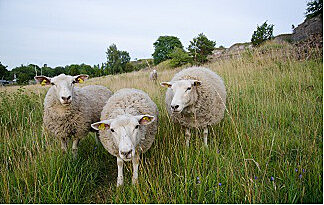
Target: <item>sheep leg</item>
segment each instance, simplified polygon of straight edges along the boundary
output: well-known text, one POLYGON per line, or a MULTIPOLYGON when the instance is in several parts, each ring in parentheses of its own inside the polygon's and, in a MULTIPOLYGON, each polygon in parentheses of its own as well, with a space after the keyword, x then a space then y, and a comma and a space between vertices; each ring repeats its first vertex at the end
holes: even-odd
POLYGON ((122 159, 118 157, 117 158, 118 173, 117 182, 117 187, 122 186, 123 184, 123 163, 124 163, 122 159))
POLYGON ((186 146, 189 147, 189 143, 191 135, 190 129, 188 128, 185 129, 186 142, 186 146))
POLYGON ((133 163, 133 172, 132 183, 133 185, 137 184, 138 180, 138 174, 139 160, 140 158, 138 154, 134 154, 136 155, 134 156, 132 161, 133 163))
POLYGON ((73 140, 72 149, 73 156, 76 157, 77 155, 79 140, 78 138, 77 138, 73 140))
POLYGON ((61 148, 63 152, 63 153, 67 153, 67 142, 66 138, 61 138, 61 148))
POLYGON ((95 134, 95 141, 97 146, 101 145, 100 144, 100 140, 98 135, 100 134, 96 133, 95 134))
POLYGON ((208 144, 207 142, 209 141, 207 140, 208 134, 208 127, 205 127, 203 131, 204 139, 204 143, 207 148, 208 144))

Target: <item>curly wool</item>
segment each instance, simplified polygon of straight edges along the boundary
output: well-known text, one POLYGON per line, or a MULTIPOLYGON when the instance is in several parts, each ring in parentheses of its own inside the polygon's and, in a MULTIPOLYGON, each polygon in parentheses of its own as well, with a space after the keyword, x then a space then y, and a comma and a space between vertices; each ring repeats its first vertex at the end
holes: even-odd
MULTIPOLYGON (((136 151, 140 153, 145 153, 151 146, 155 138, 158 126, 158 109, 156 105, 145 92, 136 89, 124 88, 115 93, 108 101, 104 107, 101 114, 101 120, 114 119, 119 115, 123 115, 128 114, 133 116, 146 114, 154 116, 155 120, 150 124, 145 126, 141 126, 139 132, 142 136, 137 147, 136 146, 136 151)), ((113 139, 111 132, 101 131, 100 129, 99 134, 100 140, 109 153, 115 156, 118 156, 118 148, 113 139)))
POLYGON ((172 113, 170 109, 171 102, 173 97, 173 93, 171 89, 167 89, 165 101, 167 106, 168 112, 174 121, 178 122, 181 125, 188 128, 193 127, 197 128, 201 127, 205 127, 209 125, 215 124, 219 122, 223 119, 224 115, 226 99, 226 91, 225 86, 222 79, 217 74, 210 70, 206 68, 202 67, 191 67, 181 71, 174 76, 171 82, 179 80, 183 80, 188 79, 197 80, 201 81, 201 85, 197 87, 198 98, 196 102, 192 105, 187 107, 180 113, 172 113))
POLYGON ((62 138, 68 138, 72 137, 81 139, 89 133, 91 127, 91 123, 99 121, 102 109, 112 94, 110 90, 103 86, 91 85, 82 88, 74 87, 74 93, 72 103, 68 106, 63 106, 57 98, 55 91, 53 87, 50 88, 46 95, 44 102, 44 113, 43 120, 45 128, 52 134, 57 137, 62 138))

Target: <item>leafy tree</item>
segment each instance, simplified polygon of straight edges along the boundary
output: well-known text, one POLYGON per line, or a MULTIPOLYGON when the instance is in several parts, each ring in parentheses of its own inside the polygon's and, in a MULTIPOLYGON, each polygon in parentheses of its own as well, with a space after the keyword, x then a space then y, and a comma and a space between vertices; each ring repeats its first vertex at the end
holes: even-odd
POLYGON ((273 29, 274 25, 270 24, 268 26, 267 21, 266 21, 260 26, 257 25, 257 30, 253 33, 251 41, 254 46, 258 46, 259 45, 263 42, 267 40, 269 40, 273 38, 273 29))
POLYGON ((4 66, 0 61, 0 79, 3 79, 1 78, 8 80, 9 76, 9 71, 7 70, 7 66, 4 66))
MULTIPOLYGON (((65 67, 66 71, 67 69, 68 74, 73 76, 81 74, 80 70, 80 66, 76 64, 72 64, 65 67)), ((84 72, 83 74, 85 74, 84 72)))
POLYGON ((307 3, 306 13, 305 11, 306 17, 307 18, 311 18, 323 13, 323 0, 313 0, 307 3))
POLYGON ((170 62, 170 66, 172 67, 176 67, 181 66, 185 64, 193 62, 192 61, 192 60, 188 53, 183 50, 184 49, 179 48, 175 48, 172 53, 169 54, 170 59, 171 58, 170 62))
POLYGON ((120 51, 118 50, 116 45, 114 44, 112 44, 107 50, 106 54, 107 56, 107 62, 106 64, 107 74, 112 74, 121 73, 125 72, 126 64, 130 61, 130 57, 128 52, 126 51, 120 51))
POLYGON ((40 75, 40 70, 39 66, 31 64, 30 64, 26 66, 22 65, 13 69, 10 72, 10 76, 12 80, 15 73, 18 79, 17 83, 20 84, 28 84, 28 81, 33 79, 36 73, 35 72, 35 67, 37 71, 40 75))
POLYGON ((159 63, 168 59, 170 59, 169 54, 177 47, 183 49, 183 46, 181 42, 178 37, 172 36, 160 36, 154 44, 153 44, 155 49, 154 53, 152 55, 154 60, 154 64, 156 65, 159 63))
POLYGON ((57 66, 59 67, 55 67, 54 70, 53 68, 54 72, 53 76, 56 76, 63 73, 66 74, 68 74, 67 70, 63 67, 61 66, 57 66))
POLYGON ((191 41, 190 40, 190 44, 188 48, 189 54, 193 59, 193 61, 197 64, 199 64, 207 62, 207 56, 210 55, 215 48, 216 42, 208 39, 203 33, 201 33, 191 41))

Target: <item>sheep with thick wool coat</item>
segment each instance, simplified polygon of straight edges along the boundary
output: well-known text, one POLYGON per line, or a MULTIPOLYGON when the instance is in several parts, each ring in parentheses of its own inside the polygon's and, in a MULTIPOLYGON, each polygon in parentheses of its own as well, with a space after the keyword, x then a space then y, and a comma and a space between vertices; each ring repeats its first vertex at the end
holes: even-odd
MULTIPOLYGON (((189 147, 190 133, 190 128, 204 128, 204 141, 207 146, 208 126, 219 123, 223 119, 224 115, 226 99, 226 89, 221 77, 209 69, 202 67, 190 67, 179 72, 172 78, 171 82, 163 82, 161 85, 168 88, 165 99, 166 106, 169 114, 173 120, 186 128, 186 143, 189 147), (184 91, 183 94, 190 91, 190 101, 187 106, 183 108, 180 112, 176 112, 177 105, 171 105, 174 101, 175 90, 181 85, 191 83, 191 88, 188 87, 189 91, 184 91)), ((179 95, 176 97, 181 98, 184 96, 179 95)))
POLYGON ((155 134, 157 133, 158 123, 158 109, 156 105, 145 92, 135 89, 125 88, 118 91, 108 100, 101 113, 101 121, 93 124, 92 127, 99 130, 99 137, 102 144, 109 153, 117 157, 118 173, 117 182, 117 186, 123 185, 123 162, 133 160, 133 183, 137 182, 138 175, 139 155, 146 152, 151 146, 155 138, 155 134), (129 148, 125 148, 126 145, 129 148))
POLYGON ((72 86, 74 84, 82 81, 89 77, 87 75, 71 76, 62 74, 53 78, 49 78, 44 76, 38 76, 34 78, 45 84, 54 84, 48 91, 44 100, 44 110, 43 121, 45 129, 51 134, 61 139, 61 148, 65 153, 67 150, 67 140, 71 138, 73 139, 73 147, 72 145, 73 154, 76 155, 78 147, 79 140, 87 136, 91 128, 91 124, 99 120, 102 109, 112 94, 112 92, 107 88, 103 86, 93 85, 86 86, 81 88, 72 86), (62 99, 60 89, 71 89, 71 95, 69 103, 65 104, 62 99))

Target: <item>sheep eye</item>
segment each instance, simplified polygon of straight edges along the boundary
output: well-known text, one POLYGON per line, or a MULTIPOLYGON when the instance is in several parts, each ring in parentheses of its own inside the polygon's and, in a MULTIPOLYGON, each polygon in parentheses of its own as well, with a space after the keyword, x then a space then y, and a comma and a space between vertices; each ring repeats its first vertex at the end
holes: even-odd
POLYGON ((137 125, 136 124, 135 129, 138 129, 139 127, 139 125, 137 125))
POLYGON ((111 132, 115 132, 114 129, 111 129, 111 132))
POLYGON ((51 82, 51 85, 55 85, 55 84, 51 82))
POLYGON ((188 86, 187 91, 192 89, 190 88, 192 87, 189 87, 188 86))

